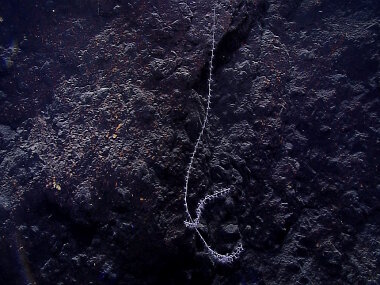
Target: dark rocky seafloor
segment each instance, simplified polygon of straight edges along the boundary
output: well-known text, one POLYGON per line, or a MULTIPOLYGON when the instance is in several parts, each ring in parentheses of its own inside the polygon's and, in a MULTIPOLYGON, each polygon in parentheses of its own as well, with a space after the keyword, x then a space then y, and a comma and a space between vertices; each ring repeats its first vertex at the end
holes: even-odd
POLYGON ((231 195, 212 204, 205 211, 202 230, 212 247, 223 253, 229 252, 240 239, 245 249, 238 260, 228 266, 211 261, 195 232, 184 227, 184 176, 205 112, 211 39, 213 1, 153 1, 93 0, 41 1, 3 0, 0 8, 0 284, 176 284, 244 285, 263 284, 380 284, 380 120, 380 0, 222 0, 218 1, 211 113, 204 139, 196 159, 190 182, 189 204, 193 214, 198 200, 219 187, 234 187, 231 195))

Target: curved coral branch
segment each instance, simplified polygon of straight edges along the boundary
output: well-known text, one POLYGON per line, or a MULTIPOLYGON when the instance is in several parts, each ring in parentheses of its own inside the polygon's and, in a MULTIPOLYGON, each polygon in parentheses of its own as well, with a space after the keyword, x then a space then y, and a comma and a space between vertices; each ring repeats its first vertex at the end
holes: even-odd
POLYGON ((213 63, 215 47, 215 39, 216 17, 216 6, 214 6, 213 13, 212 42, 211 55, 209 65, 208 93, 207 102, 206 112, 202 127, 192 153, 189 165, 187 171, 185 179, 184 196, 184 203, 187 216, 188 220, 184 222, 185 226, 195 230, 202 241, 207 250, 207 251, 211 258, 218 262, 225 263, 230 263, 237 259, 243 249, 242 244, 239 242, 235 248, 231 253, 224 254, 220 254, 211 248, 206 241, 200 232, 198 228, 200 219, 203 211, 206 205, 217 198, 223 197, 227 195, 231 190, 228 188, 218 191, 211 195, 207 195, 199 201, 196 211, 196 217, 197 218, 193 219, 189 211, 187 201, 188 187, 189 179, 193 165, 194 159, 199 147, 206 125, 210 108, 211 95, 212 91, 211 87, 212 79, 213 63))
POLYGON ((197 206, 196 213, 196 218, 192 221, 194 222, 189 222, 185 221, 185 225, 190 228, 198 227, 199 226, 199 222, 203 211, 206 205, 213 200, 217 198, 221 198, 226 196, 230 191, 230 188, 226 188, 226 189, 221 190, 214 193, 210 195, 206 195, 203 199, 200 200, 197 206))

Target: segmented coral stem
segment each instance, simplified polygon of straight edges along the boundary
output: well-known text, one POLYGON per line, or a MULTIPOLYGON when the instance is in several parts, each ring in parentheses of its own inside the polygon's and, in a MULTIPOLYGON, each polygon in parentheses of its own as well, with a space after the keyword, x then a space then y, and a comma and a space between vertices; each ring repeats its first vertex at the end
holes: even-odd
POLYGON ((206 241, 200 232, 198 228, 200 219, 203 211, 206 205, 213 200, 222 197, 226 196, 230 191, 230 187, 216 192, 210 195, 206 195, 204 198, 199 201, 196 211, 196 217, 197 218, 193 219, 189 211, 187 201, 188 187, 189 179, 193 165, 194 159, 199 147, 206 125, 210 108, 211 97, 212 89, 211 90, 213 65, 215 46, 216 13, 216 6, 214 6, 213 13, 212 40, 212 44, 211 55, 209 65, 208 93, 207 100, 207 104, 206 111, 202 127, 192 153, 189 165, 187 171, 185 179, 184 196, 184 203, 187 216, 188 220, 184 222, 186 227, 190 228, 195 230, 202 241, 207 251, 211 258, 218 262, 223 263, 230 263, 237 259, 243 249, 242 244, 238 243, 234 250, 230 253, 224 254, 220 254, 211 248, 206 241))

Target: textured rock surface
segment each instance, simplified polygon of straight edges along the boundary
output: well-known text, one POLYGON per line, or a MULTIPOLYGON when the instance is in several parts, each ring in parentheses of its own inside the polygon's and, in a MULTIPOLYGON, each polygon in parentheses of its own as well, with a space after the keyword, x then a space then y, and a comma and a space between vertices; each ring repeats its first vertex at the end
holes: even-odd
POLYGON ((197 157, 190 185, 189 205, 194 209, 198 200, 216 187, 234 185, 233 195, 208 207, 203 222, 207 239, 221 252, 227 252, 240 237, 245 248, 240 260, 228 267, 211 263, 194 233, 184 228, 183 185, 186 168, 204 113, 213 4, 208 1, 90 1, 6 1, 0 6, 0 191, 0 284, 376 284, 380 283, 380 259, 379 98, 380 2, 376 0, 359 1, 295 0, 219 1, 216 38, 217 42, 211 115, 205 140, 197 157))

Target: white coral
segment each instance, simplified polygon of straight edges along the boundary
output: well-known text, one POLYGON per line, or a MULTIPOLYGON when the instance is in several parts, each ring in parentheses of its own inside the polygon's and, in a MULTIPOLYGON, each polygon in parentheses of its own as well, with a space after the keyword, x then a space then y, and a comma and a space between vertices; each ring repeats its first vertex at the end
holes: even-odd
POLYGON ((231 253, 224 254, 220 254, 211 248, 206 241, 200 232, 198 228, 201 216, 204 209, 207 204, 217 198, 223 197, 227 195, 231 190, 228 188, 221 190, 217 191, 211 195, 207 195, 202 199, 198 203, 196 211, 196 217, 197 218, 193 219, 189 211, 187 202, 188 186, 189 179, 191 172, 194 160, 196 154, 204 132, 206 125, 210 108, 212 75, 214 54, 215 48, 215 38, 216 16, 216 7, 214 7, 213 12, 212 44, 209 73, 208 86, 208 90, 207 105, 205 117, 203 122, 202 127, 195 145, 188 167, 185 179, 184 196, 184 203, 187 216, 187 221, 184 222, 186 227, 194 229, 202 241, 210 257, 214 260, 221 263, 230 263, 237 259, 243 249, 243 245, 239 242, 235 248, 231 253))

